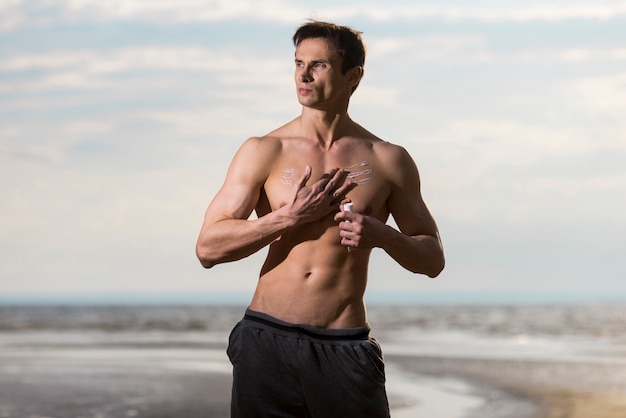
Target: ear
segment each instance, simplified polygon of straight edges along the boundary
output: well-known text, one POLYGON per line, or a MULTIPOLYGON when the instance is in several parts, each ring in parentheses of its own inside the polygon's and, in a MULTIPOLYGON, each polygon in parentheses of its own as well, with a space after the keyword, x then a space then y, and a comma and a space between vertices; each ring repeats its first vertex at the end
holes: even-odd
POLYGON ((361 80, 363 76, 364 71, 362 66, 357 66, 349 70, 350 74, 349 75, 349 79, 352 84, 354 89, 357 87, 361 80))

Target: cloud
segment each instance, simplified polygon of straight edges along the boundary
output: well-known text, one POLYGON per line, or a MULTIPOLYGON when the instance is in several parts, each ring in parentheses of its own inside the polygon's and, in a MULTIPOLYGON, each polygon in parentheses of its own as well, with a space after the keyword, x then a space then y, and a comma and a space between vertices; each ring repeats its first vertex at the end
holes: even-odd
POLYGON ((574 178, 568 179, 546 178, 539 178, 530 180, 528 189, 532 192, 539 193, 547 191, 562 194, 569 196, 578 196, 582 193, 590 190, 605 191, 611 191, 626 190, 626 172, 612 175, 591 176, 583 179, 574 178))
MULTIPOLYGON (((618 31, 620 21, 604 22, 625 17, 625 2, 531 2, 455 1, 438 3, 395 1, 384 4, 321 1, 314 3, 278 1, 268 2, 195 0, 29 1, 0 1, 0 26, 10 47, 0 52, 0 184, 4 198, 0 211, 3 260, 4 290, 92 289, 231 289, 241 285, 232 280, 207 282, 192 253, 204 209, 221 184, 232 156, 245 137, 263 134, 299 114, 293 87, 292 51, 286 34, 283 50, 279 32, 310 17, 328 18, 364 28, 369 54, 365 80, 351 103, 351 116, 385 139, 406 146, 419 164, 425 196, 441 226, 451 262, 448 277, 465 278, 469 273, 475 286, 512 285, 501 277, 510 274, 532 287, 539 283, 518 269, 528 261, 506 243, 533 245, 584 241, 593 227, 606 231, 622 228, 626 177, 621 161, 626 152, 624 49, 618 31), (502 257, 502 269, 490 270, 494 252, 502 257), (122 28, 123 37, 111 37, 110 32, 122 28)), ((211 271, 212 276, 227 275, 251 289, 262 256, 211 271)), ((533 261, 527 264, 543 278, 551 274, 533 261)), ((390 263, 400 275, 401 269, 386 258, 386 264, 374 263, 381 273, 390 263)), ((580 244, 580 254, 587 254, 587 242, 580 244)), ((621 245, 618 236, 605 241, 621 245)))
POLYGON ((487 46, 487 42, 484 36, 473 33, 454 34, 444 33, 432 33, 423 36, 383 37, 374 37, 367 40, 367 44, 368 54, 375 56, 377 60, 383 60, 392 56, 401 56, 403 61, 409 59, 432 62, 439 61, 443 59, 452 59, 459 61, 463 59, 458 54, 467 54, 470 50, 473 54, 476 51, 484 51, 487 46))
MULTIPOLYGON (((581 78, 569 84, 565 93, 574 101, 576 106, 585 110, 586 114, 590 116, 604 116, 609 115, 623 124, 623 118, 626 113, 626 72, 581 78)), ((614 139, 618 145, 626 146, 625 135, 614 139)))
MULTIPOLYGON (((113 74, 133 70, 160 69, 194 71, 233 71, 242 67, 242 60, 239 55, 245 51, 234 51, 217 48, 209 48, 184 45, 175 46, 165 45, 148 45, 150 46, 120 48, 112 50, 62 50, 46 53, 33 53, 5 57, 0 63, 0 71, 9 72, 19 72, 35 70, 45 70, 50 71, 69 70, 79 68, 94 74, 113 74)), ((276 66, 281 66, 285 63, 277 63, 275 59, 251 48, 246 52, 246 62, 264 58, 263 65, 271 69, 276 66)))
POLYGON ((0 3, 0 30, 8 31, 25 26, 49 26, 60 22, 129 20, 148 21, 164 23, 215 22, 233 20, 241 20, 295 24, 309 18, 353 20, 360 19, 389 22, 396 20, 428 20, 498 22, 559 21, 578 19, 591 20, 604 20, 626 16, 626 3, 618 1, 601 3, 588 1, 582 2, 521 2, 514 4, 494 4, 488 1, 477 1, 468 6, 465 2, 434 4, 394 4, 360 3, 355 5, 331 2, 318 2, 314 5, 284 0, 266 0, 261 8, 257 2, 246 0, 165 0, 161 1, 143 0, 67 0, 53 3, 44 1, 28 2, 11 0, 0 3))
POLYGON ((199 47, 187 46, 155 46, 123 48, 111 51, 82 50, 24 54, 5 57, 0 63, 0 74, 4 73, 7 78, 21 74, 14 82, 4 84, 2 88, 8 92, 53 90, 57 89, 90 90, 101 90, 122 86, 125 80, 117 76, 121 74, 143 73, 139 84, 143 84, 152 77, 163 77, 168 70, 171 77, 179 81, 184 81, 179 72, 189 72, 208 75, 215 74, 221 84, 229 85, 255 82, 255 85, 274 85, 283 83, 286 75, 291 78, 291 64, 288 58, 282 59, 273 58, 256 51, 246 51, 246 62, 263 62, 263 71, 266 76, 261 79, 257 77, 258 69, 242 64, 242 60, 233 51, 222 51, 199 47))

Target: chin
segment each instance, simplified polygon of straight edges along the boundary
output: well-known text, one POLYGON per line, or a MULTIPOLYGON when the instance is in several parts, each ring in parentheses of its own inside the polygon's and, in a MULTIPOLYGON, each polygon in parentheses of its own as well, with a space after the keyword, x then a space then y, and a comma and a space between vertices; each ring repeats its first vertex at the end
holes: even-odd
POLYGON ((312 100, 307 100, 307 98, 304 98, 300 96, 298 96, 298 102, 303 106, 311 107, 311 106, 315 104, 316 103, 312 100))

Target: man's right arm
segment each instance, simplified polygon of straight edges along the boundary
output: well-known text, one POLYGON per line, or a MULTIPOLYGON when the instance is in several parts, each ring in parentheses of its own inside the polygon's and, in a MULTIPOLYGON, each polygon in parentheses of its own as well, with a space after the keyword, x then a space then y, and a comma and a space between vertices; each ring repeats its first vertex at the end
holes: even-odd
POLYGON ((272 161, 280 152, 280 141, 270 138, 250 138, 242 146, 233 159, 223 185, 208 207, 196 246, 196 254, 203 266, 209 268, 217 264, 242 259, 256 252, 270 243, 280 236, 288 229, 297 225, 318 220, 332 212, 345 196, 356 184, 344 184, 348 173, 342 170, 334 170, 323 175, 321 179, 310 186, 305 186, 311 175, 311 167, 306 167, 304 174, 294 186, 291 199, 287 204, 256 219, 247 220, 257 205, 262 188, 270 173, 272 161))
POLYGON ((219 263, 238 260, 254 253, 280 236, 293 221, 279 212, 274 212, 249 222, 248 218, 257 205, 261 190, 269 172, 269 161, 267 157, 278 150, 272 149, 281 145, 272 140, 263 142, 262 138, 250 138, 239 149, 232 161, 223 185, 207 208, 196 246, 196 254, 204 268, 209 268, 219 263))

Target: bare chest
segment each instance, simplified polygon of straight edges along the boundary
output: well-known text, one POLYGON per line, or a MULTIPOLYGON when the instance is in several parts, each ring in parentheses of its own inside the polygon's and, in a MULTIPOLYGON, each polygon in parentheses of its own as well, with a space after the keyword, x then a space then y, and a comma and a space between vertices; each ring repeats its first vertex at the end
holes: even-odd
POLYGON ((270 210, 274 210, 286 204, 293 194, 304 174, 306 165, 312 167, 312 174, 306 186, 318 181, 326 173, 335 168, 340 168, 348 171, 349 175, 346 181, 356 183, 357 187, 351 191, 347 197, 351 199, 355 205, 357 212, 368 215, 375 216, 384 221, 388 215, 386 203, 390 190, 389 182, 385 174, 386 170, 377 156, 371 149, 355 147, 351 149, 346 148, 335 152, 321 152, 301 150, 287 150, 277 157, 272 165, 268 178, 264 186, 265 193, 270 210))

